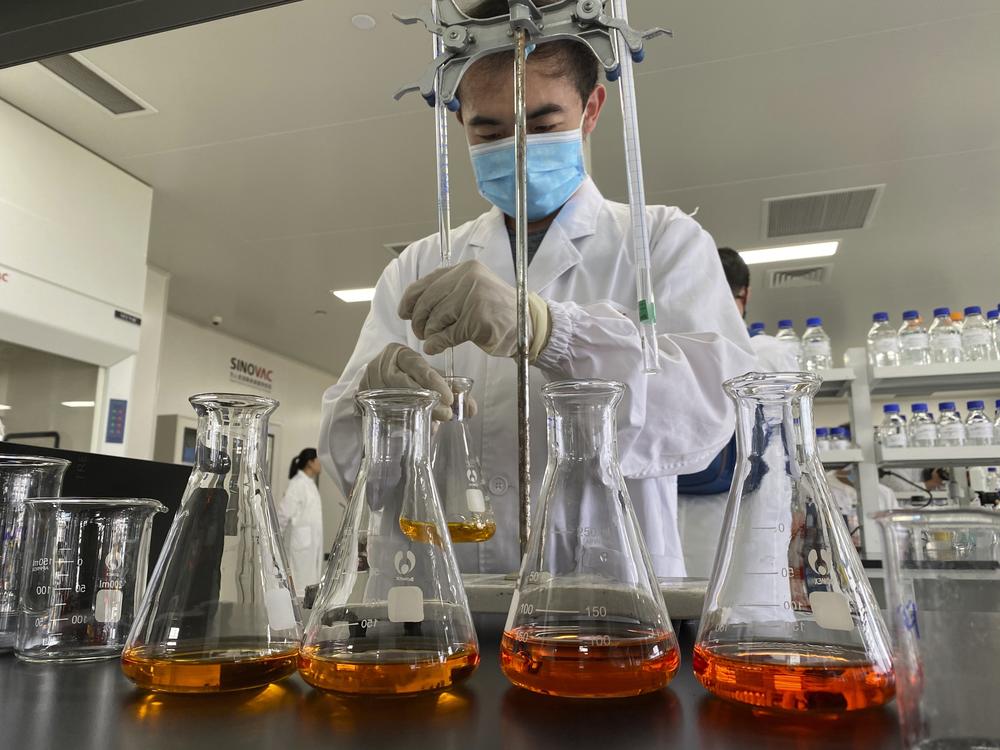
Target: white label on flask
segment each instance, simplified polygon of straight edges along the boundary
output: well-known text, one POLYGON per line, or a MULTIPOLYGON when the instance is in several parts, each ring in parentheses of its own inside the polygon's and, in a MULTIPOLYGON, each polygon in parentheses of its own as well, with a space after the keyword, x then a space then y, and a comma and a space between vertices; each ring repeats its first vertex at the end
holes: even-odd
POLYGON ((937 436, 937 430, 935 425, 931 424, 921 424, 914 427, 914 439, 924 441, 934 441, 937 436))
POLYGON ((398 586, 390 589, 388 593, 388 617, 391 623, 424 622, 424 604, 423 593, 420 587, 414 586, 398 586))
POLYGON ((968 329, 962 332, 962 342, 965 347, 984 346, 989 346, 992 342, 992 337, 990 331, 986 329, 968 329))
POLYGON ((517 589, 515 589, 511 602, 510 607, 504 629, 507 632, 511 631, 519 604, 519 593, 517 589))
POLYGON ((905 433, 901 433, 888 434, 883 436, 883 446, 890 448, 905 448, 907 444, 905 433))
POLYGON ((101 589, 97 592, 95 604, 95 618, 98 622, 105 623, 119 623, 122 611, 123 593, 121 590, 113 589, 101 589))
POLYGON ((482 513, 486 511, 485 499, 482 491, 477 488, 467 488, 465 492, 466 496, 466 500, 469 510, 474 513, 482 513))
POLYGON ((971 423, 966 425, 966 431, 968 439, 981 439, 992 440, 993 434, 993 427, 991 423, 983 421, 971 423))
POLYGON ((897 352, 899 348, 898 340, 894 337, 878 338, 874 342, 876 352, 885 353, 890 353, 897 352))
POLYGON ((829 342, 823 341, 810 341, 804 344, 804 350, 807 355, 814 356, 831 356, 831 348, 829 342))
POLYGON ((818 626, 830 630, 853 631, 855 627, 848 598, 839 591, 814 591, 809 594, 809 603, 818 626))
POLYGON ((264 601, 269 620, 268 625, 271 630, 285 630, 294 629, 296 625, 295 615, 290 592, 286 589, 273 589, 265 592, 264 601))
POLYGON ((929 336, 925 333, 912 333, 901 335, 900 340, 903 348, 907 350, 919 350, 928 348, 929 344, 929 336))
POLYGON ((964 440, 965 436, 965 428, 963 424, 958 422, 945 424, 940 426, 940 436, 942 439, 951 441, 964 440))

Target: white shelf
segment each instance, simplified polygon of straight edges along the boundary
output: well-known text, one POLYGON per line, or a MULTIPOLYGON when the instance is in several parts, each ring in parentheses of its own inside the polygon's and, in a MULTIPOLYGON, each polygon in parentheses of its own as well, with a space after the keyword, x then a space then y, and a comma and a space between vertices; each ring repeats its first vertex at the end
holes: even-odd
POLYGON ((840 398, 846 396, 851 383, 855 378, 855 373, 853 369, 848 367, 841 367, 822 370, 816 372, 822 379, 822 384, 816 397, 840 398))
POLYGON ((907 395, 976 390, 994 390, 1000 387, 1000 361, 981 361, 950 364, 934 364, 918 366, 876 367, 872 369, 870 388, 872 394, 907 395))
POLYGON ((900 448, 878 449, 878 464, 885 467, 915 467, 1000 465, 1000 445, 986 446, 938 447, 900 448))
POLYGON ((820 451, 820 456, 821 460, 824 465, 838 465, 858 463, 863 462, 863 454, 861 448, 850 448, 843 449, 820 451))

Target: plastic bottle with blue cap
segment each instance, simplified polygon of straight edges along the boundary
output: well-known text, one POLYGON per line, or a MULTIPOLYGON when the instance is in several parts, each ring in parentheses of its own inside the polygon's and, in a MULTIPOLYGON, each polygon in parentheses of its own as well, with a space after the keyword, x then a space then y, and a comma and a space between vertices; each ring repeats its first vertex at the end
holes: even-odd
POLYGON ((781 342, 783 346, 787 347, 794 357, 798 367, 802 367, 802 346, 800 338, 794 329, 793 321, 788 319, 783 319, 778 321, 778 332, 775 337, 777 341, 781 342))
POLYGON ((766 324, 762 322, 754 322, 749 325, 748 331, 750 338, 766 333, 766 324))
POLYGON ((816 436, 817 450, 821 452, 827 451, 831 449, 830 438, 830 430, 825 427, 818 427, 816 430, 816 436))
POLYGON ((900 406, 895 403, 888 403, 883 406, 884 417, 878 432, 879 439, 883 448, 906 448, 908 444, 907 427, 905 419, 900 413, 900 406))
POLYGON ((869 365, 873 367, 894 366, 899 364, 900 342, 897 332, 889 322, 889 314, 885 312, 875 312, 873 316, 873 324, 868 333, 866 341, 869 365))
POLYGON ((938 403, 939 415, 937 422, 938 428, 938 444, 943 447, 959 447, 965 444, 966 434, 965 425, 960 414, 957 409, 955 402, 946 401, 938 403))
POLYGON ((985 403, 981 400, 972 400, 967 402, 968 414, 965 421, 966 444, 972 446, 987 446, 993 444, 993 424, 985 412, 985 403))
POLYGON ((898 332, 900 344, 900 365, 925 365, 931 363, 930 341, 927 329, 924 326, 919 311, 915 310, 908 310, 903 312, 903 323, 898 332))
POLYGON ((928 404, 920 402, 912 405, 911 409, 912 413, 909 428, 909 445, 913 447, 933 447, 937 444, 938 434, 938 426, 929 410, 928 404))
POLYGON ((821 317, 809 317, 807 321, 807 327, 802 338, 802 355, 804 368, 809 371, 814 371, 831 368, 833 364, 832 350, 830 338, 823 329, 821 317))
POLYGON ((939 307, 934 309, 934 320, 929 329, 931 356, 933 363, 948 364, 961 362, 964 358, 962 346, 961 326, 951 318, 951 310, 947 307, 939 307))
POLYGON ((1000 445, 1000 399, 997 399, 995 403, 996 410, 994 418, 994 444, 1000 445))
POLYGON ((977 306, 969 306, 964 309, 965 320, 961 333, 962 349, 966 361, 979 361, 997 359, 997 353, 992 330, 987 320, 983 317, 981 308, 977 306))

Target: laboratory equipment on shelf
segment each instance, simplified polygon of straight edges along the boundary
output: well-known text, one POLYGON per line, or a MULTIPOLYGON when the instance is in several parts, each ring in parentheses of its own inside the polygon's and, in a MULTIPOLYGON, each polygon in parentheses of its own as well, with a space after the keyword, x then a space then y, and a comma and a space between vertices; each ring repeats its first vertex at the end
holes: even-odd
POLYGON ((299 658, 299 673, 311 686, 340 693, 394 695, 446 689, 470 676, 479 663, 479 647, 430 464, 430 415, 439 395, 424 390, 380 389, 361 392, 356 398, 363 415, 364 453, 347 512, 307 625, 299 658), (365 543, 367 562, 360 566, 358 550, 365 543))
POLYGON ((899 365, 923 365, 930 364, 931 358, 930 338, 927 330, 923 324, 919 311, 915 310, 908 310, 903 312, 903 323, 898 332, 900 348, 899 365))
POLYGON ((1000 712, 996 711, 997 665, 1000 661, 1000 641, 997 637, 997 625, 1000 620, 1000 513, 989 510, 896 510, 876 514, 883 540, 886 596, 892 629, 897 691, 897 710, 901 724, 903 747, 907 750, 930 748, 997 750, 1000 746, 1000 712))
POLYGON ((934 318, 929 330, 929 340, 932 362, 949 364, 963 361, 964 357, 962 348, 961 323, 952 319, 950 309, 946 307, 934 308, 934 318))
POLYGON ((894 402, 883 405, 883 420, 878 430, 879 441, 884 448, 905 448, 908 444, 908 433, 905 419, 900 413, 900 406, 894 402))
POLYGON ((620 469, 617 452, 616 410, 624 392, 622 383, 597 380, 553 381, 542 388, 547 413, 548 463, 539 498, 540 503, 501 642, 501 668, 511 683, 533 691, 558 696, 590 698, 632 696, 660 689, 669 683, 679 667, 678 647, 620 469))
POLYGON ((831 342, 829 337, 822 328, 822 319, 818 317, 807 318, 807 325, 802 338, 802 358, 804 370, 813 371, 831 368, 833 364, 831 342))
POLYGON ((748 328, 748 334, 751 338, 766 333, 766 324, 762 322, 752 322, 748 328))
POLYGON ((971 361, 992 360, 997 358, 997 353, 993 331, 988 321, 983 317, 981 308, 977 306, 969 306, 964 309, 965 318, 961 331, 961 338, 964 360, 971 361))
POLYGON ((849 429, 845 427, 838 426, 830 429, 830 448, 834 450, 845 450, 851 448, 851 441, 849 429))
POLYGON ((11 650, 14 644, 20 603, 20 584, 24 530, 25 500, 29 498, 58 496, 61 492, 63 477, 71 462, 63 459, 0 454, 0 622, 0 654, 11 650))
POLYGON ((991 445, 993 441, 993 423, 985 412, 985 403, 980 400, 972 400, 967 402, 968 413, 965 422, 965 439, 967 445, 976 446, 984 446, 991 445))
POLYGON ((867 335, 866 346, 870 366, 894 366, 899 364, 900 352, 900 339, 896 330, 889 322, 889 316, 887 312, 875 312, 873 316, 873 324, 867 335))
POLYGON ((14 654, 20 659, 39 662, 90 661, 118 657, 145 591, 153 514, 168 510, 159 501, 149 499, 65 498, 27 499, 21 590, 21 606, 14 654))
POLYGON ((995 406, 996 410, 993 423, 994 427, 994 443, 1000 446, 1000 399, 996 399, 995 406))
POLYGON ((220 692, 262 687, 295 672, 302 625, 280 538, 275 510, 265 468, 268 418, 279 405, 274 399, 240 394, 200 394, 190 399, 198 418, 194 468, 121 657, 124 674, 140 687, 163 692, 220 692))
POLYGON ((964 445, 966 440, 966 433, 964 421, 957 410, 955 402, 939 402, 938 432, 938 441, 940 446, 947 447, 958 447, 964 445))
POLYGON ((793 321, 788 319, 783 319, 778 321, 778 331, 775 338, 785 346, 794 357, 796 362, 801 366, 802 358, 802 344, 800 339, 794 329, 793 321))
POLYGON ((737 404, 738 463, 715 565, 708 588, 693 660, 695 675, 714 695, 761 709, 822 713, 834 713, 883 705, 895 694, 887 631, 843 519, 836 507, 814 447, 812 400, 822 381, 814 374, 747 374, 723 384, 737 404))
POLYGON ((908 445, 914 447, 933 447, 937 444, 938 436, 938 426, 926 403, 919 402, 911 405, 911 418, 908 428, 908 445))
POLYGON ((452 407, 452 420, 435 424, 432 442, 432 466, 435 483, 440 495, 449 533, 453 542, 482 542, 492 538, 496 528, 495 518, 485 491, 480 462, 468 428, 468 401, 473 382, 471 378, 445 376, 454 396, 452 407))
POLYGON ((816 436, 817 450, 822 451, 831 450, 830 435, 829 428, 823 427, 818 427, 816 430, 816 436))

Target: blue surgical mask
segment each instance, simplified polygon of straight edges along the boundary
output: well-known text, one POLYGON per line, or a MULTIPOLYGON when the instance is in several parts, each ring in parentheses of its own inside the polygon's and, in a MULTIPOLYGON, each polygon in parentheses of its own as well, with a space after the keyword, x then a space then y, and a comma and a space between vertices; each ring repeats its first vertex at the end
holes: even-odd
MULTIPOLYGON (((527 136, 527 213, 529 221, 537 221, 558 211, 578 189, 586 177, 583 159, 582 129, 531 135, 527 136)), ((510 217, 516 216, 515 184, 515 138, 508 138, 500 141, 470 146, 470 154, 480 194, 510 217)))

